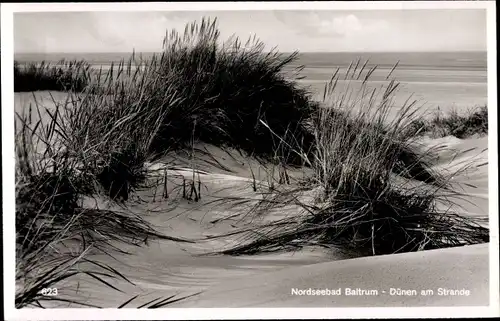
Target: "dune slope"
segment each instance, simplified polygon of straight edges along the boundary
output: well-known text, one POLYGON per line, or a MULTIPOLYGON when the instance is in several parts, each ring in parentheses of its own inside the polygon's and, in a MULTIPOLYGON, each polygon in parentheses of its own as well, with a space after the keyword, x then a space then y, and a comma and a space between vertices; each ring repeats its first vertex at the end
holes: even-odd
POLYGON ((488 305, 489 300, 488 263, 488 245, 482 245, 414 253, 361 258, 289 268, 277 272, 240 279, 236 282, 226 282, 209 290, 200 296, 192 298, 180 303, 177 307, 351 307, 442 306, 461 306, 488 305), (341 289, 341 295, 293 295, 292 289, 306 290, 311 289, 341 289), (438 288, 469 291, 469 295, 445 295, 441 295, 438 288), (404 295, 401 291, 390 289, 416 290, 417 294, 404 295), (421 290, 433 290, 433 295, 422 295, 421 290), (356 289, 375 290, 377 294, 363 292, 356 289), (348 295, 357 291, 361 293, 358 295, 348 295))

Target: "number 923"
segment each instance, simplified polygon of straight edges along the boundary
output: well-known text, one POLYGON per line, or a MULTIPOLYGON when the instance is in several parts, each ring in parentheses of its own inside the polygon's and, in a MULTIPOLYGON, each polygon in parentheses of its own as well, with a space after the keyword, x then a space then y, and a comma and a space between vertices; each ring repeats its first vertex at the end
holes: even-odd
POLYGON ((58 295, 58 291, 57 288, 44 288, 41 290, 41 294, 45 296, 54 296, 58 295))

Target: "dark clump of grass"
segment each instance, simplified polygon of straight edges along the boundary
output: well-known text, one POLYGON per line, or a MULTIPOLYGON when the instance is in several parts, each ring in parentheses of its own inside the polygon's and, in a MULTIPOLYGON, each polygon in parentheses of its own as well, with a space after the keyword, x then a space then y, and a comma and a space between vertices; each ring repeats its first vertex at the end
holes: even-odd
POLYGON ((194 132, 196 140, 220 146, 228 146, 235 147, 251 154, 267 156, 274 152, 273 135, 258 121, 263 118, 281 138, 289 131, 293 132, 298 141, 311 141, 312 137, 304 127, 302 122, 310 116, 315 107, 310 94, 284 75, 284 68, 297 59, 298 53, 283 55, 275 50, 265 53, 263 43, 254 37, 243 44, 238 38, 230 39, 221 46, 219 42, 219 33, 215 20, 203 19, 201 24, 194 23, 187 25, 183 35, 173 31, 166 36, 164 42, 164 51, 161 58, 160 71, 182 98, 177 105, 170 108, 166 120, 167 126, 163 126, 153 144, 153 148, 161 148, 166 145, 171 146, 191 139, 189 134, 194 132))
POLYGON ((444 114, 439 110, 429 119, 420 118, 413 121, 412 124, 413 130, 421 135, 429 135, 436 138, 449 136, 453 136, 462 139, 477 135, 483 136, 488 134, 488 106, 482 106, 477 108, 471 109, 460 115, 457 110, 451 110, 448 114, 444 114))
POLYGON ((253 210, 259 212, 290 205, 299 210, 300 214, 242 231, 247 236, 242 243, 221 252, 230 255, 253 254, 265 251, 290 250, 309 245, 316 245, 346 249, 365 255, 375 255, 417 251, 489 242, 489 229, 480 224, 480 220, 460 215, 450 210, 442 210, 439 204, 453 206, 452 196, 461 196, 450 186, 451 177, 433 171, 419 160, 433 158, 434 150, 417 145, 416 136, 411 124, 417 117, 414 103, 409 101, 396 112, 391 112, 395 107, 390 100, 395 84, 392 80, 383 92, 382 99, 376 101, 377 91, 369 88, 366 78, 357 91, 351 91, 348 87, 337 93, 337 79, 332 80, 325 89, 324 108, 319 109, 313 118, 312 127, 316 138, 311 159, 301 150, 296 151, 313 170, 313 174, 291 187, 279 186, 271 197, 265 197, 253 210), (429 184, 417 181, 415 169, 421 167, 435 179, 429 184), (413 154, 406 164, 401 164, 402 155, 413 154))
POLYGON ((90 83, 90 65, 84 61, 62 61, 54 65, 47 62, 35 63, 21 63, 14 61, 14 92, 27 92, 48 90, 57 91, 81 91, 90 83))
POLYGON ((86 183, 73 178, 71 174, 60 172, 56 174, 45 172, 47 173, 34 174, 29 177, 23 177, 19 179, 16 197, 16 201, 18 204, 16 211, 16 227, 18 242, 22 248, 28 250, 32 246, 42 247, 60 231, 54 226, 61 226, 70 218, 76 214, 75 210, 79 207, 79 193, 90 193, 92 186, 86 186, 86 183), (52 229, 45 229, 44 225, 55 227, 52 229))
POLYGON ((168 150, 181 149, 191 145, 193 140, 221 146, 230 146, 257 156, 268 156, 274 153, 273 136, 258 120, 265 119, 276 133, 285 137, 287 132, 292 132, 297 141, 287 142, 294 146, 298 142, 311 143, 312 135, 303 125, 303 120, 308 118, 317 106, 306 89, 301 88, 285 74, 285 67, 296 60, 298 53, 283 55, 276 51, 264 52, 264 44, 253 37, 243 44, 236 38, 221 44, 215 20, 203 19, 200 24, 195 22, 187 26, 182 36, 174 30, 166 34, 163 53, 141 63, 142 68, 131 70, 133 57, 127 64, 121 63, 102 79, 99 88, 88 89, 93 99, 83 99, 78 109, 80 113, 86 110, 87 116, 78 118, 85 121, 100 122, 93 127, 107 131, 106 127, 126 120, 119 130, 128 133, 139 128, 130 124, 141 124, 140 130, 146 127, 143 121, 151 126, 146 134, 151 138, 147 154, 160 155, 168 150))
POLYGON ((131 144, 127 149, 117 152, 111 152, 109 158, 109 162, 103 166, 101 170, 97 173, 97 179, 106 192, 106 193, 111 199, 115 199, 123 201, 127 201, 131 192, 146 180, 146 172, 143 166, 145 160, 139 156, 135 154, 136 148, 131 144))
MULTIPOLYGON (((127 200, 132 191, 142 187, 146 179, 145 163, 156 157, 151 145, 166 118, 169 106, 174 105, 180 99, 172 87, 160 87, 162 79, 157 75, 157 62, 154 57, 144 69, 134 69, 132 58, 126 66, 124 62, 111 66, 109 72, 96 74, 96 82, 90 85, 80 94, 59 105, 66 111, 61 131, 65 134, 65 145, 69 154, 81 161, 86 172, 94 178, 111 199, 122 202, 127 200)), ((165 146, 165 151, 170 147, 165 146)))
MULTIPOLYGON (((116 277, 114 275, 97 270, 87 270, 78 268, 78 264, 84 261, 89 251, 97 245, 95 237, 85 242, 86 235, 80 232, 97 231, 101 228, 89 216, 84 214, 77 201, 82 190, 77 190, 76 182, 69 182, 73 179, 61 173, 44 173, 39 175, 33 175, 28 177, 19 175, 16 201, 16 285, 17 285, 15 302, 16 308, 31 306, 43 307, 43 301, 55 301, 79 304, 79 302, 65 299, 59 296, 49 296, 42 292, 78 274, 101 275, 102 283, 108 284, 102 277, 116 277), (86 224, 86 229, 81 230, 81 226, 86 224)), ((112 234, 119 234, 120 230, 115 230, 112 234)), ((100 265, 106 269, 112 270, 105 265, 100 265)))

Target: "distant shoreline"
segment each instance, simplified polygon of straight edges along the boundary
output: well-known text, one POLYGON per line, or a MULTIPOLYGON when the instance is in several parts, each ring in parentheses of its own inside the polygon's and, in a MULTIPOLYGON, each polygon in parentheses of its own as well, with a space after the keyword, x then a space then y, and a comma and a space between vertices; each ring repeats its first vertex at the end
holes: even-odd
MULTIPOLYGON (((487 50, 483 50, 479 51, 310 51, 312 52, 304 51, 300 51, 301 54, 357 54, 361 53, 366 54, 384 54, 388 53, 393 54, 437 54, 447 54, 464 53, 477 54, 481 53, 483 54, 487 54, 487 50)), ((44 54, 131 54, 131 51, 118 51, 114 52, 44 52, 15 52, 14 55, 21 55, 44 54)), ((157 54, 162 52, 160 51, 156 52, 154 51, 136 51, 136 54, 157 54)), ((293 52, 288 52, 282 51, 283 54, 289 54, 293 52)))
MULTIPOLYGON (((289 64, 289 67, 305 66, 309 68, 331 68, 332 66, 347 67, 354 60, 358 58, 362 60, 369 60, 367 67, 391 68, 399 61, 398 69, 417 70, 431 69, 436 70, 442 70, 487 71, 487 53, 483 51, 471 52, 473 51, 465 51, 463 52, 303 52, 299 53, 297 60, 289 64)), ((126 61, 132 57, 132 52, 90 53, 85 53, 15 53, 13 58, 17 61, 22 63, 29 62, 57 62, 61 60, 84 60, 93 65, 110 65, 112 62, 117 63, 124 59, 126 61)), ((135 52, 137 60, 150 58, 154 54, 159 54, 152 52, 135 52)), ((285 56, 290 53, 282 52, 285 56)))

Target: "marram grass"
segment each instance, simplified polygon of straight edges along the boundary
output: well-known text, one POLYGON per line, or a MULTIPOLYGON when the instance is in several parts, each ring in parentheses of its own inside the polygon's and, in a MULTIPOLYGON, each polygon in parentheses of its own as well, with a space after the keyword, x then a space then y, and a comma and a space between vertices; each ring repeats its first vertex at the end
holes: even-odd
POLYGON ((469 109, 464 113, 460 113, 456 110, 452 110, 448 113, 444 113, 439 110, 427 118, 422 117, 413 121, 411 125, 416 134, 423 135, 427 135, 436 138, 450 136, 454 136, 461 139, 465 139, 475 135, 483 136, 488 134, 488 107, 485 105, 478 107, 469 109))
MULTIPOLYGON (((106 189, 108 181, 102 179, 102 172, 111 166, 105 163, 101 164, 74 155, 68 147, 69 141, 65 130, 70 116, 58 105, 53 111, 37 105, 28 109, 29 114, 17 114, 16 125, 16 282, 17 286, 15 303, 17 308, 32 306, 43 307, 45 301, 55 301, 87 306, 85 302, 66 299, 62 296, 44 296, 41 290, 52 287, 76 275, 83 275, 99 281, 112 289, 118 289, 111 285, 110 280, 118 278, 131 282, 111 266, 92 260, 92 254, 97 252, 109 255, 117 251, 126 255, 128 253, 121 249, 121 244, 141 246, 150 238, 159 238, 179 242, 186 242, 186 240, 166 236, 159 233, 143 218, 126 210, 120 211, 84 207, 83 197, 105 198, 111 196, 106 189), (39 116, 37 121, 32 122, 31 112, 36 112, 39 116), (90 263, 86 269, 79 266, 82 262, 90 263)), ((83 146, 90 156, 95 154, 94 145, 83 146)), ((119 170, 123 168, 112 163, 119 170)))
POLYGON ((244 229, 241 243, 220 252, 231 255, 254 254, 267 251, 291 250, 310 245, 340 248, 364 255, 375 255, 417 251, 489 242, 489 231, 480 219, 463 216, 451 211, 442 210, 436 203, 454 205, 451 196, 461 196, 451 188, 451 175, 444 175, 431 170, 422 160, 433 160, 435 150, 417 147, 418 141, 411 123, 417 118, 413 103, 409 102, 399 109, 395 117, 390 117, 392 106, 390 98, 397 83, 389 80, 379 101, 375 101, 376 91, 366 90, 367 77, 363 81, 361 89, 351 93, 348 88, 341 92, 335 91, 338 78, 334 77, 325 89, 324 108, 318 109, 312 120, 315 142, 311 158, 302 150, 295 151, 313 168, 313 174, 290 186, 281 185, 272 193, 266 192, 259 205, 252 207, 253 215, 264 215, 271 210, 291 205, 299 209, 300 215, 244 229), (315 193, 315 199, 305 201, 300 198, 305 193, 315 193))
POLYGON ((90 70, 90 64, 84 61, 63 61, 53 64, 43 61, 40 63, 26 63, 14 62, 14 92, 27 92, 48 90, 57 91, 82 91, 90 82, 91 77, 90 70))

